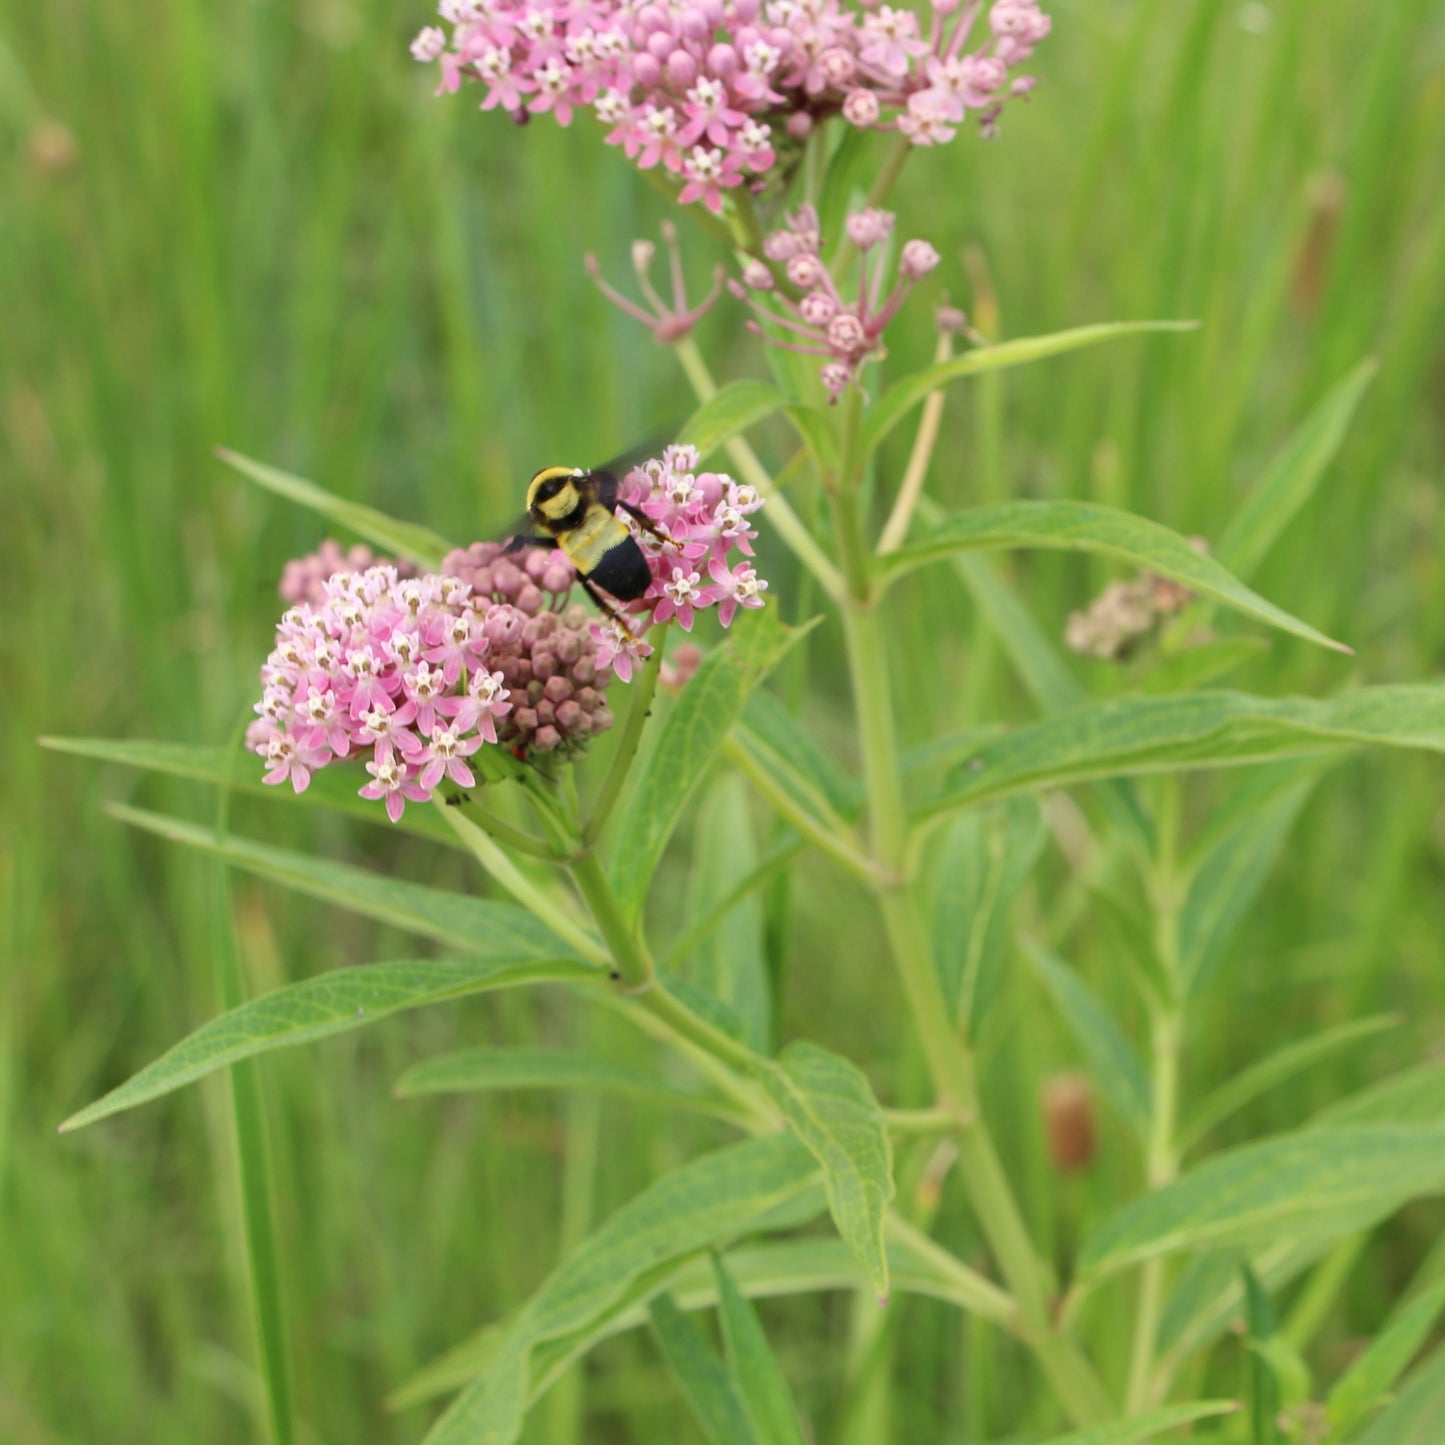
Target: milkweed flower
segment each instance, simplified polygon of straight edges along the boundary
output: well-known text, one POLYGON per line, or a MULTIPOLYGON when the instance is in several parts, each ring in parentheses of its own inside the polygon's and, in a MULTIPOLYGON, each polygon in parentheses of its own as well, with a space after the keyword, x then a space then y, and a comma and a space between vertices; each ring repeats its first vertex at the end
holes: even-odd
POLYGON ((764 251, 770 261, 783 267, 789 283, 802 295, 791 297, 778 287, 768 266, 756 260, 744 264, 741 281, 732 282, 733 293, 750 304, 761 319, 748 323, 752 332, 780 348, 825 358, 819 374, 832 402, 840 397, 866 360, 883 353, 883 334, 916 283, 939 265, 939 254, 928 242, 914 238, 902 245, 895 284, 885 292, 884 243, 893 230, 894 214, 869 207, 848 215, 844 229, 860 257, 856 295, 847 295, 821 259, 823 242, 815 209, 806 205, 787 218, 786 225, 765 238, 764 251))
POLYGON ((550 112, 564 126, 577 110, 590 111, 607 129, 606 139, 642 169, 661 168, 675 177, 680 199, 720 211, 724 191, 765 181, 780 155, 832 114, 859 129, 895 129, 916 145, 945 144, 973 112, 984 135, 992 135, 1006 100, 1029 93, 1035 79, 1015 73, 1051 29, 1036 0, 937 0, 927 8, 881 5, 874 0, 674 0, 440 0, 442 27, 428 26, 411 43, 416 60, 440 66, 440 93, 457 92, 465 82, 483 86, 482 110, 504 109, 519 119, 550 112))

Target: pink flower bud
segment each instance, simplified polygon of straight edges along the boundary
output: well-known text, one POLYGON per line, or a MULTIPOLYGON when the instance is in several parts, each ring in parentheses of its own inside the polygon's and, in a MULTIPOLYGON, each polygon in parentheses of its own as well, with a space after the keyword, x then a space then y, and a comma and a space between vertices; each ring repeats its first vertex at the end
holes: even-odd
POLYGON ((731 44, 719 43, 711 47, 707 56, 707 66, 710 73, 721 79, 727 79, 735 74, 738 66, 737 52, 731 44))
POLYGON ((850 312, 841 312, 832 319, 826 330, 827 343, 834 352, 846 356, 862 350, 867 345, 867 335, 864 325, 857 316, 850 312))
POLYGON ((878 98, 872 91, 864 89, 855 89, 848 94, 843 103, 842 114, 849 123, 860 128, 867 128, 872 126, 878 121, 881 108, 878 98))
POLYGON ((790 231, 776 231, 767 236, 764 243, 764 254, 770 259, 776 262, 786 262, 799 252, 798 240, 790 231))
POLYGON ((667 60, 667 73, 670 80, 676 85, 683 88, 690 87, 698 75, 697 61, 682 48, 673 51, 667 60))
POLYGON ((906 243, 901 254, 899 265, 900 274, 911 280, 917 280, 929 273, 939 264, 940 256, 932 245, 920 239, 914 239, 906 243))
POLYGON ((538 728, 532 739, 532 747, 543 752, 555 750, 561 744, 561 736, 555 726, 548 724, 538 728))
POLYGON ((753 289, 766 291, 773 289, 775 284, 773 275, 769 267, 764 262, 751 258, 744 266, 742 275, 745 285, 753 289))
POLYGON ((852 369, 843 363, 831 362, 822 366, 820 374, 822 384, 829 393, 832 400, 836 401, 849 384, 852 374, 852 369))
POLYGON ((821 329, 827 326, 837 312, 837 304, 832 297, 825 292, 812 292, 799 303, 799 312, 803 320, 809 325, 821 329))
POLYGON ((848 215, 845 225, 849 238, 860 251, 870 250, 885 239, 892 227, 894 219, 893 214, 874 208, 868 208, 848 215))
POLYGON ((822 283, 825 274, 823 266, 816 256, 808 253, 794 255, 787 263, 787 275, 792 284, 804 290, 810 290, 822 283))
POLYGON ((786 125, 787 132, 792 139, 799 141, 806 140, 813 128, 813 119, 807 112, 797 111, 789 116, 786 125))
POLYGON ((657 57, 646 51, 634 56, 631 67, 634 81, 645 90, 654 90, 659 86, 663 73, 661 63, 657 57))

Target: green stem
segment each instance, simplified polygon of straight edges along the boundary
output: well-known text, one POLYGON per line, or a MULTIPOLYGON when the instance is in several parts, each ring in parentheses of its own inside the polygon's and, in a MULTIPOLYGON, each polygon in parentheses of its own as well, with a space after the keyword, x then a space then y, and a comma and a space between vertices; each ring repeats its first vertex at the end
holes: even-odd
POLYGON ((631 690, 631 706, 607 773, 582 834, 584 847, 591 847, 600 836, 627 778, 649 715, 663 658, 664 644, 668 624, 664 624, 657 632, 653 651, 647 659, 638 680, 631 690))
MULTIPOLYGON (((946 399, 946 389, 940 388, 929 393, 924 403, 916 437, 895 501, 876 547, 876 553, 883 555, 898 548, 906 540, 913 514, 920 496, 936 444, 946 399)), ((953 350, 951 335, 945 332, 940 336, 933 361, 940 363, 949 359, 953 350)))
POLYGON ((552 862, 558 862, 558 856, 546 842, 473 803, 469 805, 470 815, 485 833, 515 851, 552 862))
MULTIPOLYGON (((865 203, 866 207, 881 207, 891 191, 912 148, 911 143, 900 134, 893 141, 867 196, 865 203)), ((856 249, 845 233, 834 253, 828 268, 835 277, 842 275, 856 256, 856 249)))
POLYGON ((837 831, 818 818, 768 772, 742 742, 730 733, 724 740, 724 753, 780 817, 810 841, 823 853, 855 876, 870 884, 876 881, 876 871, 873 862, 861 849, 851 834, 837 831))
MULTIPOLYGON (((771 476, 746 441, 735 436, 727 444, 727 451, 742 480, 753 487, 767 500, 769 525, 817 580, 827 594, 836 600, 841 596, 842 580, 838 570, 822 550, 805 524, 773 484, 771 476)), ((717 393, 718 389, 694 340, 689 336, 674 344, 674 351, 699 401, 704 403, 717 393)))
POLYGON ((462 842, 490 876, 560 939, 571 946, 582 958, 599 967, 609 967, 613 961, 608 951, 590 933, 575 922, 559 907, 556 900, 520 871, 498 844, 469 819, 461 816, 458 809, 446 806, 437 800, 444 817, 462 842))
MULTIPOLYGON (((1148 1187, 1157 1190, 1177 1177, 1179 1155, 1176 1142, 1182 1013, 1178 1000, 1179 967, 1179 920, 1182 907, 1182 885, 1178 864, 1180 813, 1180 785, 1176 777, 1163 777, 1160 784, 1157 812, 1157 855, 1151 872, 1150 891, 1155 917, 1155 946, 1164 986, 1164 996, 1151 1010, 1151 1125, 1145 1160, 1148 1187)), ((1156 1256, 1141 1266, 1131 1359, 1125 1399, 1129 1414, 1144 1408, 1149 1400, 1166 1278, 1164 1258, 1156 1256)))
POLYGON ((570 868, 573 879, 586 902, 610 950, 613 975, 624 993, 642 993, 650 988, 654 980, 654 964, 637 931, 625 918, 596 853, 588 849, 573 859, 570 868))
POLYGON ((949 1284, 954 1300, 963 1307, 1016 1333, 1019 1325, 1017 1306, 1008 1294, 905 1219, 895 1210, 890 1210, 885 1219, 885 1228, 889 1236, 900 1244, 921 1263, 928 1265, 940 1279, 949 1284))

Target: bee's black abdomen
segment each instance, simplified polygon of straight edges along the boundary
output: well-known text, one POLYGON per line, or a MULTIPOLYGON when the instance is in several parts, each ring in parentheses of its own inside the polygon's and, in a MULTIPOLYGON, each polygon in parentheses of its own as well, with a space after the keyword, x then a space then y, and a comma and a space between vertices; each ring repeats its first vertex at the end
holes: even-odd
POLYGON ((629 536, 626 540, 609 549, 588 575, 588 580, 620 601, 630 601, 642 596, 651 582, 651 573, 640 546, 629 536))

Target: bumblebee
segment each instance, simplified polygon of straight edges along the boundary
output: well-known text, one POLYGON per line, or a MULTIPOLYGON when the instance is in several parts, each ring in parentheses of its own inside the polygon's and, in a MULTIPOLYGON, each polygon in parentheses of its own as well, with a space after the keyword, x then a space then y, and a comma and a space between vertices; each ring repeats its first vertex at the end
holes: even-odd
POLYGON ((644 553, 626 523, 617 515, 619 508, 660 541, 670 544, 671 538, 636 507, 619 499, 619 479, 610 471, 551 466, 536 472, 527 491, 527 519, 540 533, 514 536, 506 548, 509 553, 528 546, 559 547, 573 564, 584 589, 601 611, 616 619, 619 611, 607 598, 626 603, 643 596, 653 578, 644 553))

